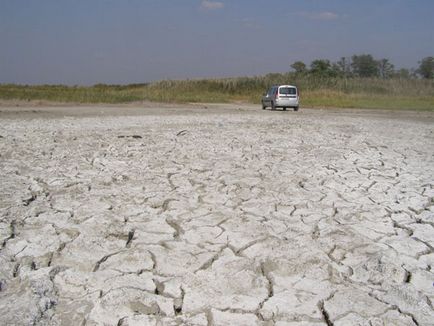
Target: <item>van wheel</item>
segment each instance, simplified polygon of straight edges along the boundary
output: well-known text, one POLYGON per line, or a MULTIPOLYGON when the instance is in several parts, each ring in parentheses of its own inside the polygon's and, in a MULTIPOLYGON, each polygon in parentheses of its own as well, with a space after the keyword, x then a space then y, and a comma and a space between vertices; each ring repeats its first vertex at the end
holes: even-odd
POLYGON ((297 107, 294 107, 294 111, 298 111, 299 109, 298 105, 297 107))
POLYGON ((274 102, 271 102, 271 109, 274 110, 275 110, 275 106, 274 102))
POLYGON ((287 108, 285 107, 283 107, 283 111, 286 111, 287 108))
POLYGON ((266 108, 265 104, 263 102, 262 104, 262 110, 265 110, 266 108))

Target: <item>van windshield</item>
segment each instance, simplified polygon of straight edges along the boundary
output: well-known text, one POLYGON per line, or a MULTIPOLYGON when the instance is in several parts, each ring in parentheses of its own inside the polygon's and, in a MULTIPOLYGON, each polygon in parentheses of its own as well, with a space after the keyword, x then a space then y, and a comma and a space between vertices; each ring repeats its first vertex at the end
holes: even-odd
POLYGON ((292 87, 283 87, 279 89, 279 93, 282 94, 292 95, 296 95, 296 88, 292 87))

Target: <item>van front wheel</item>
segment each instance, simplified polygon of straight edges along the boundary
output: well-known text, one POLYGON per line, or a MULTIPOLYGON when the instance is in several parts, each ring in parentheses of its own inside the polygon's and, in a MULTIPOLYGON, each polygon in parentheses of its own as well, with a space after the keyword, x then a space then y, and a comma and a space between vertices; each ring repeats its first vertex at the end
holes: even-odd
POLYGON ((294 106, 294 111, 298 111, 299 109, 299 107, 297 105, 295 108, 294 106))

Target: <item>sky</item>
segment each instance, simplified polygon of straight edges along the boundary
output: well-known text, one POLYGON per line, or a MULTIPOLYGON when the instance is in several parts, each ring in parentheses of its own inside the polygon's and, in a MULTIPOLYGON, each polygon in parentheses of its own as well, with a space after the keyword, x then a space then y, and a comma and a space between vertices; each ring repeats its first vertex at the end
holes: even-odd
POLYGON ((142 83, 165 79, 211 78, 260 75, 272 72, 288 72, 293 62, 301 60, 307 64, 316 59, 328 59, 333 62, 357 54, 372 54, 376 59, 387 58, 398 68, 416 68, 422 58, 434 55, 434 0, 215 0, 0 0, 0 83, 88 85, 99 83, 117 84, 142 83))

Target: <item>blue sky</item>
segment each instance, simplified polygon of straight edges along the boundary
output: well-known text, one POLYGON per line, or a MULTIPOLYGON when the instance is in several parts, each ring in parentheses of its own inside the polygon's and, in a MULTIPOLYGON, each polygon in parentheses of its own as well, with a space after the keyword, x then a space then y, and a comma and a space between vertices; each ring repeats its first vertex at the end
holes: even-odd
POLYGON ((387 58, 398 67, 412 68, 417 66, 420 59, 434 54, 434 0, 220 0, 216 1, 188 0, 0 0, 0 83, 89 85, 97 83, 138 83, 166 79, 260 75, 270 72, 286 72, 294 61, 301 60, 308 64, 314 59, 321 58, 337 61, 340 57, 369 53, 378 59, 387 58))

